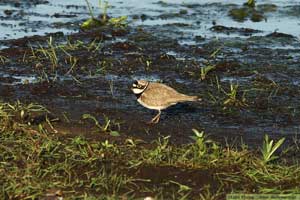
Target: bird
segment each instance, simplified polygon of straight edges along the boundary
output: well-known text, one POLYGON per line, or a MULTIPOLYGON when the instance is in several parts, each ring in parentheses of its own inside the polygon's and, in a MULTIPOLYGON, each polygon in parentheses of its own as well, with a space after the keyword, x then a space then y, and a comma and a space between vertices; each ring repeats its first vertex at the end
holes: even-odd
POLYGON ((200 100, 202 99, 197 96, 191 96, 183 94, 178 92, 174 89, 167 85, 162 83, 148 81, 146 80, 135 80, 132 85, 131 89, 134 94, 136 95, 137 99, 138 102, 143 106, 149 109, 156 110, 158 111, 158 114, 147 123, 151 124, 155 124, 159 122, 161 113, 161 110, 165 109, 180 102, 195 101, 202 101, 200 100))

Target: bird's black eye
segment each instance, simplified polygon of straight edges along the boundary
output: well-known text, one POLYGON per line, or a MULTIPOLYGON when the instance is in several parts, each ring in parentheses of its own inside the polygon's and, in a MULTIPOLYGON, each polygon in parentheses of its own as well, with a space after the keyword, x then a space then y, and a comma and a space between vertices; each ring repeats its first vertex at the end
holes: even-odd
POLYGON ((135 85, 138 85, 138 81, 136 79, 134 82, 135 85))

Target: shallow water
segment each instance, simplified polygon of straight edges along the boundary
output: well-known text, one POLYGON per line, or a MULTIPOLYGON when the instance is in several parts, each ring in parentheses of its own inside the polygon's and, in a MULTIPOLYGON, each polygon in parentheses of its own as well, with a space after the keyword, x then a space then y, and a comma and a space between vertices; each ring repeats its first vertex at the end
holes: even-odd
MULTIPOLYGON (((176 31, 184 35, 182 41, 186 43, 191 41, 194 36, 199 35, 209 38, 214 37, 232 37, 241 36, 238 34, 228 34, 212 32, 210 28, 213 22, 217 24, 229 27, 244 28, 249 28, 262 31, 263 32, 253 35, 264 35, 276 31, 293 35, 299 38, 300 34, 299 14, 295 14, 294 8, 300 8, 300 1, 287 1, 283 0, 273 1, 259 1, 258 6, 262 4, 275 4, 278 9, 274 12, 269 12, 265 14, 266 20, 259 22, 252 22, 250 19, 243 22, 237 22, 227 15, 230 8, 241 7, 244 1, 227 1, 213 0, 215 1, 200 1, 190 0, 184 1, 180 0, 172 1, 163 1, 149 0, 143 1, 129 0, 122 2, 118 0, 111 0, 109 3, 108 14, 114 17, 128 15, 132 25, 153 26, 161 26, 181 23, 187 25, 187 27, 175 27, 176 31), (132 19, 136 16, 140 16, 145 14, 145 19, 132 19), (180 11, 185 11, 181 14, 180 15, 180 11)), ((61 31, 67 34, 78 30, 76 24, 72 24, 74 21, 83 20, 90 17, 84 0, 64 1, 49 0, 49 3, 44 3, 33 5, 22 3, 16 7, 15 4, 0 3, 1 22, 0 27, 2 31, 0 33, 0 39, 13 39, 28 36, 61 31), (8 15, 3 12, 6 10, 11 10, 12 14, 8 15), (61 14, 61 16, 55 16, 55 14, 61 14), (68 24, 67 28, 64 24, 68 24)), ((98 4, 99 0, 90 0, 95 15, 102 12, 98 4)))

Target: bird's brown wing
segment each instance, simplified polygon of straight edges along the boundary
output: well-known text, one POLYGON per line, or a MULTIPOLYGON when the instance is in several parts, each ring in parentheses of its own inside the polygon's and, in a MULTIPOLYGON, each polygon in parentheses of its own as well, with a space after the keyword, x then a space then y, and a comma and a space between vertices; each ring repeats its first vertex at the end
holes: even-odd
POLYGON ((146 103, 157 106, 168 105, 176 104, 177 102, 184 101, 188 96, 185 95, 178 92, 174 89, 170 87, 163 84, 157 83, 150 83, 148 87, 146 92, 141 95, 145 98, 143 98, 146 103))

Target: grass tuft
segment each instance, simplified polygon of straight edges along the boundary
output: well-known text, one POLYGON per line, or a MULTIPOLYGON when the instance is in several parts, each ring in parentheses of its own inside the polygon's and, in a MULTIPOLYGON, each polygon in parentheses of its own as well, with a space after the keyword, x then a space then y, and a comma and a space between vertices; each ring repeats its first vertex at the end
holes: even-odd
MULTIPOLYGON (((243 148, 225 147, 212 140, 203 132, 193 129, 193 143, 182 145, 176 145, 169 143, 170 136, 159 138, 151 143, 146 143, 138 139, 132 138, 99 136, 95 139, 90 139, 82 135, 62 137, 59 131, 55 133, 46 128, 47 121, 37 123, 28 123, 24 116, 33 116, 37 113, 48 113, 47 109, 37 104, 25 104, 18 102, 14 104, 0 103, 0 183, 0 199, 38 199, 53 196, 69 199, 79 198, 88 199, 102 198, 107 199, 135 199, 149 197, 157 199, 225 199, 225 195, 232 192, 253 193, 284 193, 295 194, 300 192, 299 184, 300 174, 299 160, 286 161, 283 157, 274 155, 285 139, 281 139, 275 143, 266 136, 261 149, 263 157, 257 151, 253 151, 244 146, 243 148)), ((98 121, 94 120, 96 126, 109 130, 110 124, 115 120, 107 120, 102 126, 98 121)), ((52 125, 55 130, 55 124, 52 125)))

